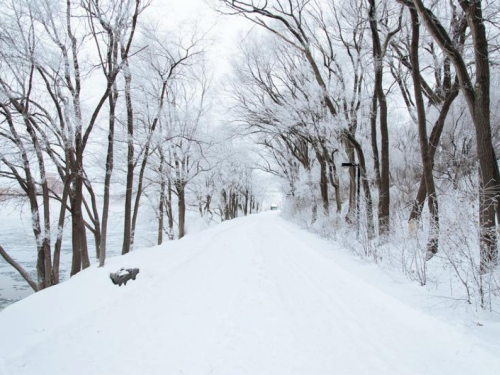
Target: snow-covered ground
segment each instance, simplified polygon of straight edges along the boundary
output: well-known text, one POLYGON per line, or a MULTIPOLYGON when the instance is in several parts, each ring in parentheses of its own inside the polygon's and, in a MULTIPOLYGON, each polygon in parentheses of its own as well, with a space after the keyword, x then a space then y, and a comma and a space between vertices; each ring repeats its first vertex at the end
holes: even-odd
POLYGON ((500 321, 492 315, 451 317, 442 312, 431 314, 421 303, 425 289, 410 285, 395 285, 388 276, 375 267, 357 261, 331 243, 323 241, 281 218, 275 211, 225 222, 213 228, 158 247, 135 251, 127 256, 110 258, 104 269, 93 267, 57 286, 30 296, 0 311, 0 375, 57 374, 313 374, 399 374, 498 374, 500 370, 500 321), (111 283, 108 275, 122 267, 140 267, 140 272, 136 280, 119 287, 111 283))

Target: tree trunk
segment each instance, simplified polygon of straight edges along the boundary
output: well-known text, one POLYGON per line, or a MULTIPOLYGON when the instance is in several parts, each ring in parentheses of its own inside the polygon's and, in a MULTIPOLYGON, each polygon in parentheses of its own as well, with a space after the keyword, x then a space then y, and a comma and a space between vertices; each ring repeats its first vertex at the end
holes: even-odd
MULTIPOLYGON (((37 264, 38 282, 38 290, 52 286, 52 265, 50 239, 51 235, 50 212, 50 202, 45 163, 40 143, 29 116, 29 100, 25 105, 21 105, 23 118, 32 143, 34 147, 39 169, 42 191, 43 223, 43 231, 41 231, 40 214, 38 204, 36 204, 36 217, 37 225, 40 229, 38 238, 36 238, 37 244, 39 244, 37 264)), ((31 92, 34 67, 31 66, 28 91, 28 99, 31 92)), ((34 192, 36 196, 36 188, 33 184, 34 192)))
POLYGON ((248 215, 249 197, 249 193, 248 189, 245 190, 244 199, 245 197, 244 204, 244 216, 246 216, 248 215))
POLYGON ((211 195, 207 194, 206 197, 206 202, 205 207, 204 209, 205 213, 210 213, 212 216, 211 211, 211 195))
POLYGON ((423 170, 423 174, 428 198, 428 206, 430 215, 429 220, 429 234, 427 248, 426 260, 430 259, 438 252, 439 230, 439 210, 433 175, 433 160, 429 150, 429 145, 426 126, 426 116, 425 107, 423 99, 422 88, 420 76, 419 57, 418 51, 420 38, 419 34, 420 30, 419 18, 416 10, 410 9, 411 16, 412 32, 411 49, 410 58, 412 66, 412 75, 414 86, 416 108, 417 108, 418 129, 423 170))
POLYGON ((173 240, 174 238, 174 222, 173 218, 172 197, 172 186, 171 181, 169 178, 167 181, 167 203, 166 201, 167 206, 166 208, 168 220, 168 228, 169 228, 168 232, 169 240, 173 240))
POLYGON ((202 196, 198 196, 197 198, 198 202, 198 208, 200 215, 201 218, 205 217, 204 216, 204 211, 203 207, 202 196))
POLYGON ((106 158, 106 169, 104 183, 104 189, 103 202, 102 215, 101 238, 99 257, 99 267, 103 267, 105 263, 107 247, 107 231, 109 210, 110 198, 110 187, 114 164, 114 137, 115 117, 116 103, 118 96, 118 91, 115 83, 112 92, 108 97, 109 107, 109 119, 108 142, 108 148, 106 158))
POLYGON ((164 171, 163 172, 164 164, 164 159, 163 152, 160 152, 160 162, 159 173, 161 182, 160 183, 160 193, 158 211, 158 236, 157 245, 161 245, 163 241, 164 221, 164 211, 165 191, 166 185, 165 180, 163 175, 164 171))
POLYGON ((160 198, 158 210, 158 232, 157 245, 161 245, 163 241, 164 221, 164 200, 165 188, 165 184, 166 183, 162 182, 160 188, 160 198))
POLYGON ((72 8, 71 0, 67 0, 66 5, 66 28, 69 38, 72 57, 70 62, 67 53, 65 64, 72 64, 74 83, 72 83, 70 75, 66 79, 66 84, 71 92, 75 119, 74 138, 74 150, 70 148, 70 152, 74 154, 72 162, 72 172, 75 176, 73 180, 73 186, 71 200, 72 234, 73 256, 74 258, 72 264, 71 276, 84 269, 90 266, 87 243, 85 223, 83 215, 83 180, 85 175, 83 165, 83 153, 84 149, 82 112, 80 99, 81 89, 81 79, 79 62, 78 57, 78 43, 77 39, 73 33, 71 24, 72 16, 71 12, 72 8))
POLYGON ((184 237, 185 233, 185 210, 186 212, 185 197, 184 184, 180 181, 176 181, 175 185, 176 185, 177 194, 178 200, 178 238, 180 239, 184 237))
POLYGON ((340 193, 339 179, 337 173, 335 164, 334 159, 334 154, 332 151, 331 157, 328 158, 328 168, 330 184, 333 186, 335 194, 336 205, 337 207, 337 212, 340 213, 342 208, 342 203, 340 193))
POLYGON ((375 77, 374 89, 378 100, 379 106, 380 133, 381 137, 380 182, 379 191, 379 209, 378 213, 379 223, 379 234, 384 235, 388 233, 390 228, 390 199, 389 160, 389 139, 387 117, 387 106, 385 94, 383 88, 383 59, 384 55, 381 45, 378 30, 375 0, 369 0, 370 5, 369 12, 370 26, 372 34, 375 77))
POLYGON ((90 266, 87 243, 85 223, 82 210, 83 200, 83 178, 79 172, 75 177, 71 200, 71 206, 70 208, 72 220, 72 239, 73 253, 72 266, 70 275, 72 276, 84 269, 90 266))
POLYGON ((370 114, 371 139, 373 157, 376 186, 380 189, 381 183, 380 165, 379 156, 378 144, 377 137, 377 122, 378 102, 377 91, 375 90, 373 94, 372 101, 372 108, 370 114))
POLYGON ((89 218, 92 224, 92 225, 86 223, 86 227, 91 231, 94 237, 95 248, 96 254, 96 259, 100 258, 101 229, 100 224, 99 213, 98 209, 96 196, 90 183, 87 179, 84 183, 88 193, 89 193, 91 200, 91 208, 84 196, 83 202, 89 218))
POLYGON ((229 212, 229 207, 227 199, 227 193, 225 189, 222 189, 221 195, 223 208, 223 222, 224 220, 228 220, 230 219, 229 212))
POLYGON ((236 193, 237 192, 232 192, 231 195, 231 219, 233 219, 237 217, 238 215, 238 197, 236 193))
MULTIPOLYGON (((435 153, 440 140, 441 135, 444 128, 446 118, 453 102, 458 95, 458 85, 454 85, 448 92, 441 108, 439 116, 434 125, 429 142, 429 154, 432 162, 434 161, 435 153)), ((420 220, 421 214, 427 193, 425 183, 424 175, 422 175, 417 195, 409 218, 409 222, 417 222, 420 220)))
POLYGON ((329 210, 328 184, 327 171, 326 163, 325 159, 319 150, 316 150, 316 156, 320 165, 320 180, 319 184, 323 205, 323 212, 325 216, 328 216, 329 210))
POLYGON ((143 184, 144 176, 147 164, 149 151, 149 144, 146 148, 143 160, 141 164, 141 168, 139 174, 137 189, 134 206, 131 227, 131 237, 130 241, 131 247, 133 247, 137 220, 140 204, 140 200, 142 196, 143 190, 143 184))
POLYGON ((128 253, 131 249, 131 242, 132 238, 131 227, 132 203, 133 184, 134 172, 134 123, 131 93, 131 75, 127 60, 125 60, 124 72, 125 82, 125 94, 127 118, 127 145, 128 149, 127 152, 127 166, 126 189, 125 196, 124 229, 124 236, 122 250, 122 254, 128 253))
POLYGON ((485 273, 498 264, 498 257, 497 236, 495 218, 495 213, 499 195, 500 178, 497 160, 492 143, 490 98, 490 76, 488 43, 481 5, 481 0, 471 1, 466 11, 469 26, 471 30, 474 44, 476 72, 475 95, 475 100, 473 108, 473 116, 476 133, 478 156, 480 164, 480 232, 481 245, 480 250, 480 271, 485 273))
POLYGON ((63 193, 61 201, 61 206, 59 214, 58 225, 58 230, 57 237, 55 245, 52 271, 54 284, 58 284, 59 282, 60 258, 63 236, 64 225, 66 216, 67 204, 68 198, 69 198, 72 180, 71 174, 67 170, 66 176, 66 180, 64 186, 63 193))
POLYGON ((370 185, 367 177, 366 168, 366 164, 363 151, 360 144, 357 141, 349 132, 345 131, 343 134, 347 139, 353 146, 356 152, 361 175, 361 179, 363 191, 365 198, 367 227, 368 234, 368 238, 373 238, 375 234, 375 229, 373 221, 373 204, 371 194, 370 185))
MULTIPOLYGON (((348 211, 345 219, 347 223, 353 223, 354 221, 356 206, 356 177, 354 168, 349 168, 349 202, 348 211)), ((355 151, 352 145, 350 143, 347 148, 347 154, 349 159, 349 163, 355 164, 356 159, 355 156, 355 151)))
POLYGON ((143 186, 144 176, 146 169, 149 157, 150 152, 151 140, 152 136, 156 129, 158 122, 159 114, 163 106, 167 86, 167 82, 165 81, 162 86, 162 90, 160 96, 160 101, 158 114, 154 120, 150 129, 150 134, 145 146, 143 158, 139 175, 138 184, 134 206, 132 221, 131 228, 132 226, 130 241, 132 247, 134 243, 135 232, 139 208, 140 200, 142 196, 143 190, 143 186))
POLYGON ((467 17, 467 22, 471 31, 474 48, 476 81, 473 85, 466 65, 459 50, 455 46, 437 19, 429 9, 425 8, 421 0, 414 0, 413 3, 429 32, 452 62, 460 82, 460 88, 467 101, 476 132, 477 153, 479 161, 479 179, 480 183, 479 202, 480 250, 480 272, 485 273, 498 263, 498 252, 495 216, 496 210, 495 206, 499 194, 500 176, 496 156, 492 143, 490 111, 490 79, 488 42, 482 13, 481 0, 459 2, 467 17))

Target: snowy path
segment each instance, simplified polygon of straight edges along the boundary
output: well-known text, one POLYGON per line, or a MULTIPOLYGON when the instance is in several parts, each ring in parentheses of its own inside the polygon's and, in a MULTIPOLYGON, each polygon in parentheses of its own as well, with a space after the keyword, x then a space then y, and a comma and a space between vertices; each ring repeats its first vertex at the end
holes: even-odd
POLYGON ((35 295, 4 310, 0 315, 0 375, 43 374, 256 374, 337 374, 398 374, 500 374, 500 357, 485 344, 446 323, 407 306, 343 269, 340 264, 318 252, 315 248, 326 244, 301 231, 272 212, 227 222, 213 229, 155 249, 135 252, 126 257, 112 259, 106 269, 92 269, 55 288, 35 295), (137 280, 120 289, 110 283, 107 274, 121 266, 137 266, 142 268, 137 280))

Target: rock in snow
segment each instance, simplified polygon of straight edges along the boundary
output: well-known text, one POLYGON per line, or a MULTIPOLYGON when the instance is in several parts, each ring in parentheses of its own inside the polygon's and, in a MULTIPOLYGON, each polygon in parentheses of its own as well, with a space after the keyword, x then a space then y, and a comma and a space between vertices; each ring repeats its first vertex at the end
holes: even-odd
POLYGON ((126 268, 121 268, 120 270, 114 273, 110 273, 110 279, 112 280, 113 284, 121 286, 122 284, 126 285, 127 281, 131 280, 129 279, 135 280, 137 275, 140 271, 139 268, 132 268, 124 269, 126 268))

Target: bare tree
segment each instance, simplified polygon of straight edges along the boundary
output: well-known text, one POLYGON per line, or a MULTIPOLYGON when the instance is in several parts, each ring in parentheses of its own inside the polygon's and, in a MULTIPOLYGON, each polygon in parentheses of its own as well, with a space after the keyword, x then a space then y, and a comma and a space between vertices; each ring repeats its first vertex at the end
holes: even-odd
MULTIPOLYGON (((17 165, 4 157, 2 161, 10 169, 9 176, 15 178, 29 199, 32 213, 36 240, 39 247, 37 266, 39 277, 37 290, 59 283, 59 265, 67 209, 71 212, 73 253, 71 275, 90 265, 87 247, 86 228, 95 234, 97 250, 99 246, 100 228, 96 197, 84 168, 85 149, 103 106, 111 92, 118 73, 123 66, 113 61, 105 61, 99 43, 101 35, 90 21, 90 34, 94 37, 107 83, 93 108, 89 112, 82 108, 83 80, 91 73, 86 70, 87 64, 80 65, 81 50, 89 39, 88 29, 81 22, 90 18, 112 19, 115 8, 105 6, 100 9, 96 3, 89 1, 76 5, 69 0, 56 5, 52 2, 43 1, 36 3, 17 2, 12 4, 10 15, 17 14, 12 23, 3 23, 6 27, 3 40, 10 45, 9 50, 17 54, 6 53, 1 55, 2 63, 10 68, 1 79, 1 91, 9 101, 2 101, 3 114, 10 125, 8 132, 2 134, 16 144, 20 155, 25 155, 26 161, 21 174, 17 165), (57 200, 60 204, 56 231, 51 230, 49 200, 57 200), (62 184, 60 189, 55 189, 49 184, 48 169, 55 169, 62 184), (36 154, 37 166, 31 166, 31 149, 36 154), (87 202, 84 195, 84 186, 90 195, 91 201, 87 202), (55 235, 53 259, 51 255, 51 239, 55 235), (90 223, 84 220, 84 209, 89 213, 90 223), (33 168, 41 174, 39 179, 35 178, 33 168), (41 212, 38 208, 37 196, 41 198, 41 212)), ((135 9, 137 15, 139 11, 139 0, 135 9)), ((111 43, 108 53, 112 55, 112 48, 111 43)))
MULTIPOLYGON (((202 59, 204 55, 207 42, 205 35, 194 33, 184 43, 185 35, 181 36, 179 42, 173 40, 169 41, 156 30, 148 28, 145 32, 145 41, 148 45, 147 50, 141 56, 142 65, 145 69, 140 78, 144 80, 149 87, 147 91, 152 104, 144 102, 143 107, 152 107, 153 116, 138 116, 138 120, 142 123, 146 134, 146 139, 142 147, 142 160, 136 159, 140 163, 140 167, 131 224, 131 231, 130 244, 133 245, 134 236, 141 199, 144 187, 144 178, 152 148, 155 147, 155 133, 163 114, 165 102, 169 100, 168 96, 174 81, 188 79, 190 68, 202 63, 202 59)), ((157 145, 160 152, 163 156, 163 145, 157 145)), ((164 181, 163 177, 159 178, 164 181)))
POLYGON ((484 20, 481 0, 467 1, 461 0, 457 1, 465 14, 474 47, 474 58, 475 84, 472 83, 472 78, 467 68, 463 53, 456 46, 436 15, 420 0, 412 1, 401 1, 407 6, 416 10, 423 21, 429 33, 440 47, 445 55, 449 57, 454 67, 460 82, 460 89, 467 102, 476 132, 477 155, 479 160, 480 200, 479 214, 480 222, 480 267, 482 272, 487 272, 491 266, 498 264, 498 254, 495 216, 500 180, 497 159, 492 143, 490 97, 490 67, 488 42, 484 20))
POLYGON ((424 104, 420 74, 419 52, 420 44, 420 23, 418 15, 415 9, 410 9, 411 17, 412 32, 410 60, 412 65, 412 72, 415 96, 415 101, 417 110, 418 128, 423 169, 423 174, 426 188, 430 218, 430 225, 429 236, 426 259, 430 259, 438 251, 439 231, 439 213, 438 202, 433 174, 433 161, 430 152, 429 140, 427 135, 426 112, 424 104))
MULTIPOLYGON (((459 92, 457 76, 454 81, 449 57, 439 55, 440 50, 435 48, 435 41, 422 38, 420 51, 428 57, 428 63, 420 69, 418 80, 420 86, 419 91, 428 101, 427 111, 434 107, 438 112, 438 116, 434 123, 429 140, 429 156, 433 166, 436 151, 441 139, 447 117, 454 101, 457 97, 459 92), (429 71, 434 74, 423 75, 423 71, 429 71)), ((391 40, 391 49, 396 54, 391 66, 391 72, 398 85, 413 122, 418 123, 415 107, 415 101, 410 92, 409 85, 405 76, 407 70, 414 76, 412 61, 407 57, 412 54, 411 48, 404 35, 399 41, 391 40)), ((449 27, 454 43, 462 49, 465 41, 465 32, 467 25, 465 18, 458 15, 455 8, 453 8, 449 27)), ((420 220, 422 211, 427 193, 424 175, 422 174, 418 192, 413 204, 409 219, 410 226, 414 229, 415 223, 420 220)))
MULTIPOLYGON (((315 5, 307 1, 278 1, 263 4, 252 1, 223 1, 227 8, 232 10, 234 14, 241 15, 274 34, 285 43, 289 45, 302 55, 312 72, 324 105, 332 118, 339 119, 338 105, 329 93, 329 89, 320 65, 314 57, 311 33, 314 27, 307 21, 312 10, 315 5)), ((368 203, 367 207, 371 207, 371 194, 362 146, 356 139, 354 134, 347 129, 343 129, 339 135, 352 146, 357 154, 363 183, 363 190, 368 203)), ((372 213, 367 213, 368 217, 372 213)))
MULTIPOLYGON (((376 116, 374 115, 376 108, 375 101, 378 101, 381 142, 379 193, 379 209, 378 213, 379 221, 379 233, 384 234, 388 233, 390 229, 390 203, 389 156, 389 143, 387 102, 383 86, 383 63, 390 41, 401 29, 401 12, 399 15, 397 24, 393 29, 388 31, 384 41, 382 42, 379 34, 377 10, 377 5, 375 0, 369 0, 370 6, 368 16, 372 35, 373 47, 373 61, 375 74, 374 93, 372 108, 372 129, 374 129, 373 122, 376 116)), ((372 139, 372 144, 376 144, 375 133, 372 131, 372 139)), ((374 159, 378 161, 378 156, 376 153, 374 159)), ((381 18, 388 19, 387 14, 381 18)), ((377 151, 375 146, 373 151, 377 151)))
POLYGON ((106 257, 107 230, 109 211, 110 187, 113 170, 115 121, 118 96, 118 90, 115 77, 122 68, 127 66, 132 44, 136 29, 139 15, 147 4, 143 4, 138 0, 130 0, 117 3, 113 2, 105 3, 93 0, 87 0, 81 3, 87 14, 91 33, 95 42, 100 60, 100 66, 109 86, 111 83, 111 90, 108 95, 109 115, 108 142, 104 183, 104 192, 102 214, 102 226, 99 234, 99 243, 95 245, 100 266, 104 266, 106 257))

